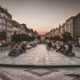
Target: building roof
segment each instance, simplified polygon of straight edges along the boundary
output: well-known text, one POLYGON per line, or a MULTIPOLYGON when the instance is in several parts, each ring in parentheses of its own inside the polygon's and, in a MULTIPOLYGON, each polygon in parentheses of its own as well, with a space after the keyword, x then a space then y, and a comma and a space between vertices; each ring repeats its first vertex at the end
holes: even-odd
POLYGON ((4 13, 5 14, 12 19, 12 15, 7 11, 9 10, 2 8, 0 5, 0 13, 4 13))
POLYGON ((76 15, 75 18, 80 17, 80 13, 76 15))
POLYGON ((21 27, 21 26, 17 21, 13 20, 12 21, 12 25, 17 28, 21 27))
POLYGON ((74 16, 73 16, 69 18, 65 21, 67 22, 71 20, 72 19, 74 19, 74 16))

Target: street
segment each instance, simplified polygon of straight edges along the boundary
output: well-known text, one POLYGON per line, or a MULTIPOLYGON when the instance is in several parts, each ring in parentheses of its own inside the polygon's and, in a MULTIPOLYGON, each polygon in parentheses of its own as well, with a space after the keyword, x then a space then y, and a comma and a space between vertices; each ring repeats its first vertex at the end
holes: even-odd
POLYGON ((4 52, 5 53, 0 53, 0 63, 5 64, 19 64, 34 65, 76 65, 80 64, 80 56, 79 51, 75 51, 76 55, 75 57, 71 57, 65 56, 59 53, 58 53, 54 50, 48 50, 46 49, 46 45, 42 44, 37 45, 36 47, 26 51, 26 53, 24 53, 17 57, 9 57, 8 55, 8 51, 4 52))

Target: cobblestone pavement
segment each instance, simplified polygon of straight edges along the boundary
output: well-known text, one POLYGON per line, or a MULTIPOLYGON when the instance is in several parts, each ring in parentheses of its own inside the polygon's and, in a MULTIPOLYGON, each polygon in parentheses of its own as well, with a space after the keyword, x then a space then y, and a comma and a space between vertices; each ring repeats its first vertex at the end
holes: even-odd
MULTIPOLYGON (((47 50, 45 45, 41 44, 41 45, 36 46, 38 47, 32 48, 33 49, 26 51, 28 52, 20 55, 21 56, 15 57, 9 57, 8 55, 8 51, 3 53, 0 53, 0 63, 1 63, 8 64, 6 63, 13 64, 24 64, 39 65, 76 65, 80 64, 80 53, 79 48, 75 48, 75 50, 76 56, 74 57, 67 57, 61 54, 56 52, 55 50, 51 50, 49 51, 47 50)), ((60 68, 62 69, 58 68, 4 68, 0 67, 0 80, 80 80, 80 68, 60 68)))
POLYGON ((74 69, 76 68, 68 68, 58 69, 54 68, 56 69, 52 68, 47 68, 49 69, 43 68, 45 69, 41 68, 36 69, 38 68, 22 68, 24 69, 20 68, 22 69, 18 68, 13 69, 15 68, 0 68, 0 80, 80 80, 80 68, 74 69))
POLYGON ((42 44, 37 46, 36 47, 29 50, 25 53, 24 53, 17 57, 10 57, 8 56, 8 52, 0 53, 0 63, 8 64, 6 63, 11 64, 26 64, 29 65, 27 64, 32 65, 76 65, 80 64, 80 53, 77 49, 75 50, 76 56, 74 57, 68 57, 56 52, 55 50, 50 50, 50 51, 46 49, 46 45, 42 44))

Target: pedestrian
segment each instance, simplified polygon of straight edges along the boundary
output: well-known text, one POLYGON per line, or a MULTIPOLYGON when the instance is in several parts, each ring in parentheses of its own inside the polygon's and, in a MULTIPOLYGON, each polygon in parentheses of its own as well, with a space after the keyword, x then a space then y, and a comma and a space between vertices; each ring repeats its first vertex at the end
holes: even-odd
POLYGON ((69 41, 68 44, 68 48, 69 46, 68 52, 72 53, 73 48, 72 43, 72 41, 69 41))
POLYGON ((64 48, 64 44, 61 40, 59 46, 60 46, 58 50, 58 52, 63 52, 64 48))
POLYGON ((50 40, 47 44, 47 47, 50 51, 50 49, 52 46, 52 44, 50 40))
POLYGON ((69 45, 68 47, 67 41, 64 45, 65 50, 64 48, 64 54, 67 55, 68 55, 69 45))
POLYGON ((22 52, 25 52, 26 50, 26 44, 22 44, 21 47, 22 52))
POLYGON ((57 42, 56 44, 56 48, 57 48, 56 52, 59 52, 61 45, 60 47, 60 42, 57 42))

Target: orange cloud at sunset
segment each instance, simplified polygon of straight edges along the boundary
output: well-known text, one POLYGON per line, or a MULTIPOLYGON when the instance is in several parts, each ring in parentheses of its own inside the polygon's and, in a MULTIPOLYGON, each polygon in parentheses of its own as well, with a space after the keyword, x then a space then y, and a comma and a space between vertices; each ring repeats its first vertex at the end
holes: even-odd
POLYGON ((46 34, 45 33, 50 31, 53 27, 46 26, 44 27, 40 26, 42 27, 37 27, 36 30, 40 35, 46 34))
POLYGON ((43 35, 47 33, 45 32, 38 32, 39 35, 43 35))

